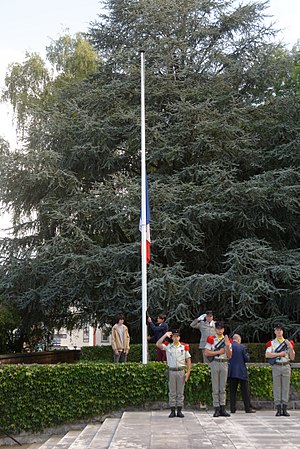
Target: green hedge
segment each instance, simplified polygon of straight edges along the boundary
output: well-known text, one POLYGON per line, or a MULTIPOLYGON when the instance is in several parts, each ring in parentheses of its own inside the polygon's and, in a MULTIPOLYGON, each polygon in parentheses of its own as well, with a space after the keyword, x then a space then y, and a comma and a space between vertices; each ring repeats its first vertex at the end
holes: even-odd
MULTIPOLYGON (((75 364, 14 366, 10 365, 0 367, 0 428, 8 432, 31 431, 39 431, 47 427, 104 414, 110 411, 117 410, 130 406, 139 407, 148 402, 163 401, 167 402, 167 386, 166 367, 165 363, 151 362, 145 366, 139 363, 116 364, 108 363, 83 362, 75 364)), ((192 368, 191 375, 186 387, 185 395, 186 403, 193 405, 203 401, 211 405, 211 385, 209 367, 205 364, 195 364, 192 368)), ((249 380, 252 397, 263 400, 272 400, 272 381, 271 368, 249 366, 249 380)), ((292 369, 292 384, 300 395, 300 369, 292 369)))
MULTIPOLYGON (((81 360, 86 361, 113 362, 113 354, 111 346, 96 346, 94 347, 81 347, 81 360)), ((252 363, 261 363, 265 362, 265 352, 266 348, 265 343, 250 343, 246 344, 252 363)), ((142 358, 142 344, 132 344, 130 350, 128 357, 128 362, 141 362, 142 358)), ((193 364, 194 363, 202 362, 202 353, 199 349, 199 345, 195 343, 196 344, 190 344, 190 351, 193 364)), ((148 345, 149 360, 154 361, 156 360, 156 347, 153 343, 148 345)), ((300 344, 296 344, 295 347, 296 357, 295 362, 300 362, 300 344)))

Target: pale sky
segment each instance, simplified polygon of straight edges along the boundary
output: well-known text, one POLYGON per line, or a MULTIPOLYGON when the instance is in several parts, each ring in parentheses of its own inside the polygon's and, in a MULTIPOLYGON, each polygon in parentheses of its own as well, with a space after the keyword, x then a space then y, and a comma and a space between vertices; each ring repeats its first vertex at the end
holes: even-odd
MULTIPOLYGON (((2 0, 1 5, 0 28, 0 90, 4 85, 4 79, 7 67, 11 62, 22 62, 26 51, 40 53, 42 57, 45 53, 45 47, 50 44, 51 39, 57 39, 67 28, 72 35, 79 31, 87 31, 89 23, 97 19, 97 15, 101 12, 101 0, 2 0)), ((272 21, 276 23, 276 27, 284 30, 278 36, 278 40, 282 40, 291 48, 300 37, 300 0, 269 0, 270 6, 267 12, 273 16, 272 21)), ((12 112, 4 105, 0 105, 0 135, 14 144, 14 131, 12 127, 12 112)), ((7 221, 5 217, 0 218, 0 234, 7 221)))

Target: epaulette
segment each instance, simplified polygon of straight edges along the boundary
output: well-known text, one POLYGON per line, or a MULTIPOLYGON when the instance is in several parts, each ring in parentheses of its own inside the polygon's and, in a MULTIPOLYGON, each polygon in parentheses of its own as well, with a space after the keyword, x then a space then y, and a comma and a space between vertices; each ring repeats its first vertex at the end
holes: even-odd
POLYGON ((168 344, 170 343, 166 341, 165 340, 162 344, 166 346, 170 345, 168 344))
POLYGON ((207 343, 212 344, 214 343, 215 337, 211 335, 207 337, 207 343))
POLYGON ((270 339, 266 344, 266 348, 270 347, 272 345, 272 341, 270 339))
POLYGON ((293 349, 294 349, 295 345, 295 344, 293 340, 289 340, 291 344, 293 349))
POLYGON ((186 351, 190 351, 190 348, 189 344, 183 343, 185 350, 186 351))
POLYGON ((231 337, 229 340, 231 344, 233 343, 233 339, 231 337))

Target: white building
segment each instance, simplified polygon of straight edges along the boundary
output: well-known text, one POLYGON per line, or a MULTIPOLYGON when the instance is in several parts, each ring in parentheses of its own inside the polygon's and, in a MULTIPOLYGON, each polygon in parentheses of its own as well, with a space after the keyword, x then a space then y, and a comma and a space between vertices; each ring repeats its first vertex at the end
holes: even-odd
POLYGON ((101 328, 95 328, 89 325, 85 325, 82 329, 73 330, 70 334, 70 332, 64 329, 60 329, 60 331, 54 334, 53 343, 52 347, 55 349, 61 348, 62 349, 79 349, 85 346, 94 346, 111 345, 111 337, 106 335, 101 328))

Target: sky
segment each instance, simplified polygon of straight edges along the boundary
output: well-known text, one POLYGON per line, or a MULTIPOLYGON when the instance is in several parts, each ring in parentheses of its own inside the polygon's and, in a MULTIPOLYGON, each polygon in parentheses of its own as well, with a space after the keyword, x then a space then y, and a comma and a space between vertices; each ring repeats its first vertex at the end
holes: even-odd
MULTIPOLYGON (((101 10, 101 0, 6 0, 1 2, 0 31, 0 89, 4 87, 4 80, 7 67, 11 62, 23 62, 26 51, 36 52, 45 57, 45 47, 50 44, 51 39, 56 39, 67 30, 72 35, 79 31, 83 32, 88 30, 90 22, 96 21, 101 10)), ((284 41, 290 48, 300 37, 300 0, 269 0, 270 5, 267 12, 274 17, 270 20, 276 23, 276 28, 283 30, 277 38, 284 41)), ((0 104, 0 135, 9 141, 13 147, 15 143, 15 132, 12 125, 12 112, 6 105, 0 104)), ((8 218, 0 215, 0 233, 8 218)))

